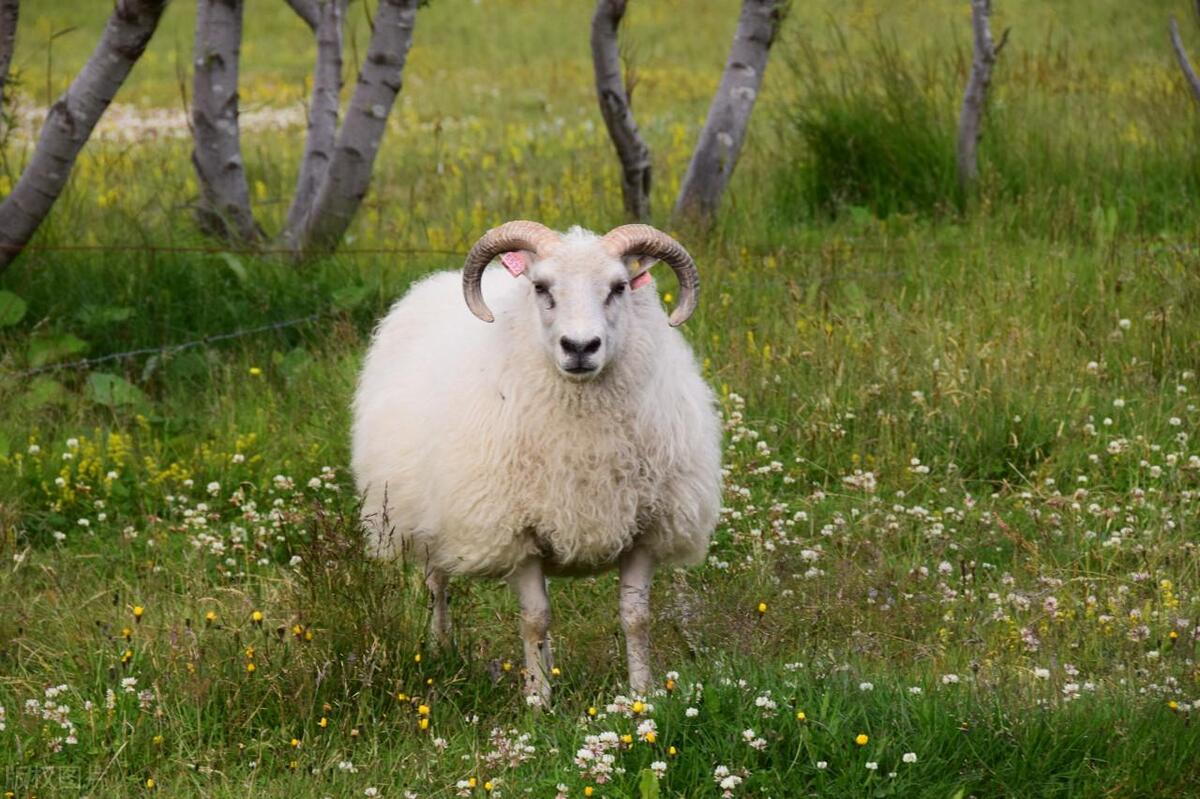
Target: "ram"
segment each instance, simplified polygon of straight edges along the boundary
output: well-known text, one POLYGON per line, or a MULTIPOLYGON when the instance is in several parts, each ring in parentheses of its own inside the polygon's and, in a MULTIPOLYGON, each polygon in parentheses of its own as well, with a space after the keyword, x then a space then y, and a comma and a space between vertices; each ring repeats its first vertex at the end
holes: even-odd
POLYGON ((381 321, 365 360, 354 403, 353 467, 374 554, 385 557, 402 555, 423 565, 432 598, 432 635, 444 645, 450 633, 446 586, 451 575, 490 576, 506 578, 520 602, 526 692, 534 703, 549 700, 552 663, 547 575, 588 575, 619 569, 619 613, 625 636, 631 690, 642 695, 650 690, 650 587, 655 566, 691 564, 704 558, 721 503, 720 426, 715 400, 684 337, 674 328, 692 315, 700 286, 694 261, 677 241, 648 225, 624 225, 601 237, 577 227, 562 235, 536 222, 512 221, 489 231, 471 248, 462 271, 437 273, 414 286, 381 321), (679 281, 679 302, 668 320, 647 269, 658 260, 671 266, 679 281), (498 256, 514 280, 484 268, 498 256))

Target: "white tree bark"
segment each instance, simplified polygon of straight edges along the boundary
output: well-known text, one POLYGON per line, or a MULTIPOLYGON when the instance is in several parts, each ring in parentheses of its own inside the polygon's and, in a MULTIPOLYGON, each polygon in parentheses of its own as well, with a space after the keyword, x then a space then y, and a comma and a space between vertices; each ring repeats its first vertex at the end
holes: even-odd
POLYGON ((957 180, 960 190, 965 194, 978 178, 977 148, 982 134, 982 120, 997 54, 1007 38, 1006 30, 998 47, 994 44, 990 28, 991 0, 971 0, 973 36, 973 61, 965 91, 958 125, 956 155, 957 180))
POLYGON ((366 58, 359 72, 356 89, 351 100, 324 180, 317 195, 300 239, 302 252, 331 252, 341 241, 368 189, 373 164, 386 128, 387 119, 402 84, 403 71, 415 24, 418 0, 380 0, 366 58))
POLYGON ((242 244, 257 241, 262 234, 252 214, 240 143, 239 126, 239 62, 242 33, 243 0, 198 0, 194 52, 193 108, 192 115, 194 147, 192 159, 201 191, 201 203, 197 213, 201 227, 207 232, 225 240, 242 244))
POLYGON ((676 217, 706 223, 712 219, 738 160, 750 118, 764 75, 770 50, 783 17, 784 7, 782 0, 743 0, 737 28, 722 79, 710 107, 707 119, 681 186, 674 211, 676 217))
POLYGON ((65 93, 51 106, 32 157, 13 191, 0 206, 0 270, 9 264, 27 243, 50 210, 67 181, 75 161, 97 122, 145 49, 158 25, 168 0, 116 0, 99 44, 65 93))
POLYGON ((633 221, 646 221, 650 212, 650 194, 652 177, 650 151, 640 134, 632 111, 630 98, 622 78, 620 55, 618 45, 618 31, 628 0, 598 0, 591 27, 591 44, 597 94, 601 112, 622 167, 622 191, 626 215, 633 221))
MULTIPOLYGON (((315 29, 317 51, 305 149, 293 198, 288 212, 283 238, 286 245, 294 247, 306 224, 319 189, 325 179, 337 136, 342 83, 343 23, 347 0, 327 0, 319 5, 315 29)), ((302 0, 288 0, 294 6, 302 0)))
POLYGON ((1200 80, 1192 66, 1188 57, 1181 38, 1176 20, 1172 18, 1169 23, 1170 39, 1181 70, 1190 87, 1194 99, 1200 105, 1200 80))
POLYGON ((4 90, 7 80, 15 47, 15 41, 17 25, 19 14, 19 0, 0 0, 0 108, 3 104, 4 90))

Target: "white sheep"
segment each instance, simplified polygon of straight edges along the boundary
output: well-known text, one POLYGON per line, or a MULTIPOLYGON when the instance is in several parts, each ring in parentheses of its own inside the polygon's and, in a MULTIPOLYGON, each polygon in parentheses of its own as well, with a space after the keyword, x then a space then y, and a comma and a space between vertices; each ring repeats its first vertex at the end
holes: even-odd
POLYGON ((576 227, 563 235, 537 223, 517 220, 489 231, 472 248, 462 272, 440 272, 420 282, 395 304, 376 331, 363 368, 354 403, 353 468, 364 503, 363 516, 377 556, 406 554, 424 565, 433 600, 432 634, 440 644, 449 638, 447 583, 450 575, 505 576, 519 597, 527 690, 533 702, 548 700, 552 667, 546 575, 586 575, 619 568, 619 600, 632 691, 643 695, 651 689, 649 661, 650 586, 655 565, 693 564, 704 557, 720 506, 720 425, 715 401, 684 338, 673 327, 685 321, 697 304, 698 280, 694 261, 675 240, 648 225, 625 225, 601 237, 576 227), (657 260, 669 264, 678 276, 681 296, 669 323, 646 269, 657 260), (515 280, 483 269, 498 255, 515 280), (484 288, 496 314, 482 301, 484 288))

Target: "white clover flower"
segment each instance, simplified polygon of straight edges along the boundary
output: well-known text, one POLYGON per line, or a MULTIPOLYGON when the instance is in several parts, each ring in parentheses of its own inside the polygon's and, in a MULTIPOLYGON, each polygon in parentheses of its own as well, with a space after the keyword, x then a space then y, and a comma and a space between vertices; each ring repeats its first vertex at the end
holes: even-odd
POLYGON ((947 685, 957 684, 961 681, 957 674, 950 673, 942 676, 941 680, 942 684, 947 685))
POLYGON ((1121 318, 1118 322, 1118 327, 1122 330, 1129 330, 1131 327, 1131 320, 1127 318, 1121 318))
POLYGON ((913 695, 919 695, 923 693, 923 689, 919 686, 911 686, 908 690, 909 693, 913 695))
POLYGON ((663 761, 653 761, 649 767, 656 777, 661 779, 664 776, 667 769, 667 763, 663 761))
POLYGON ((1042 679, 1050 679, 1050 670, 1046 668, 1037 667, 1033 671, 1035 678, 1042 679))
POLYGON ((220 493, 221 487, 219 482, 214 481, 208 483, 206 488, 207 493, 211 496, 216 496, 220 493))
POLYGON ((40 453, 40 446, 36 444, 30 444, 27 451, 29 455, 36 455, 40 453))
POLYGON ((917 757, 916 753, 912 752, 908 752, 902 755, 902 761, 909 764, 917 762, 917 757))
POLYGON ((868 682, 861 682, 858 687, 860 691, 867 692, 872 691, 874 687, 872 683, 868 682))
POLYGON ((865 767, 869 770, 874 771, 878 769, 878 763, 873 761, 869 761, 865 763, 865 767))
POLYGON ((685 716, 688 718, 696 718, 699 714, 699 710, 694 707, 688 707, 685 711, 685 716))
POLYGON ((828 766, 827 761, 816 761, 815 767, 819 770, 825 770, 828 766))

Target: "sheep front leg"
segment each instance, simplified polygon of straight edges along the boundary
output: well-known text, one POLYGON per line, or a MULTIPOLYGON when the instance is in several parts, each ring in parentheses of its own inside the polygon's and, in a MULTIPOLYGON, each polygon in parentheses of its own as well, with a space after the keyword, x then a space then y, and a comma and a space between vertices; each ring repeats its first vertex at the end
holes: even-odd
POLYGON ((654 569, 653 557, 642 548, 635 548, 621 555, 619 566, 619 605, 621 621, 626 641, 630 689, 636 695, 646 696, 652 689, 650 666, 650 592, 654 569))
POLYGON ((448 575, 443 572, 431 568, 427 573, 425 582, 430 592, 430 609, 431 613, 430 630, 433 642, 440 650, 449 648, 451 626, 448 597, 448 575))
POLYGON ((540 559, 531 559, 520 566, 508 580, 517 596, 520 607, 520 630, 525 656, 524 689, 526 696, 536 697, 538 702, 544 705, 549 702, 551 693, 549 677, 553 668, 552 650, 548 632, 550 623, 550 607, 546 580, 540 559))

